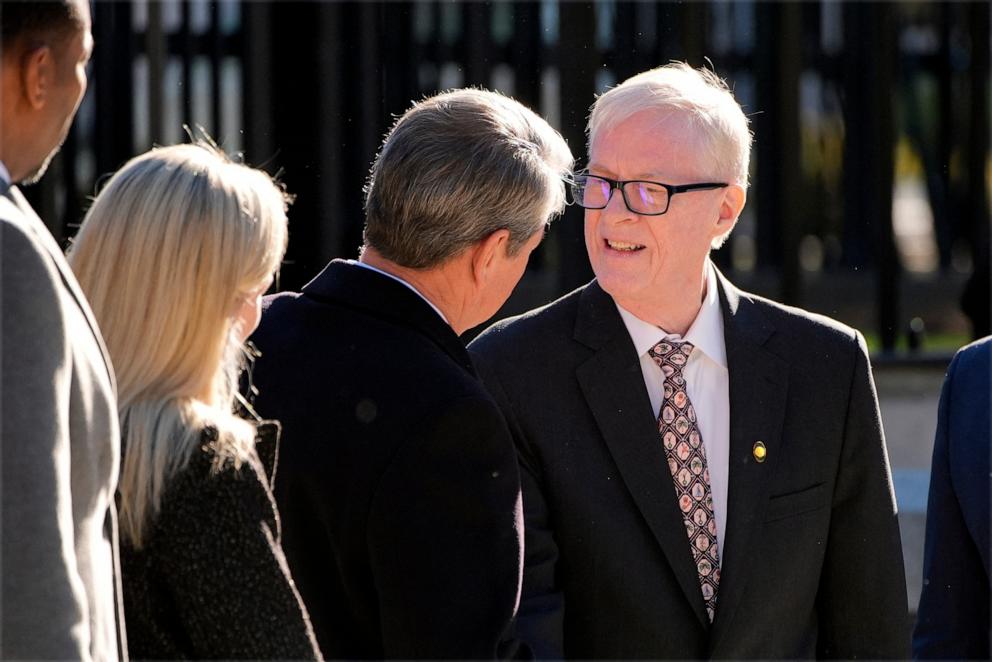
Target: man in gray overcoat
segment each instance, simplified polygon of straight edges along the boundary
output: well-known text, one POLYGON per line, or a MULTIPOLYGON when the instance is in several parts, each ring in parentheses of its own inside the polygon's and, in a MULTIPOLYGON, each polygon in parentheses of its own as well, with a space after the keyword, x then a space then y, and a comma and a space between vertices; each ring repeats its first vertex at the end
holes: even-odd
POLYGON ((62 0, 55 2, 15 2, 0 0, 0 81, 0 376, 0 486, 2 490, 0 658, 110 660, 126 658, 120 600, 114 496, 120 455, 114 377, 102 339, 86 300, 53 237, 14 184, 36 182, 65 138, 86 87, 86 68, 92 49, 89 6, 85 0, 62 0))

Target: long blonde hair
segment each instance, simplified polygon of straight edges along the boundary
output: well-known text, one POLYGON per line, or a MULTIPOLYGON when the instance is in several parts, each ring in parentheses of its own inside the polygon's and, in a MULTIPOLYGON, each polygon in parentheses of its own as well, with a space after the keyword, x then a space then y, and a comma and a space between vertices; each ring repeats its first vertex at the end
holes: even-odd
POLYGON ((251 451, 254 428, 233 415, 242 347, 234 320, 238 299, 263 286, 278 268, 287 245, 286 194, 267 174, 230 160, 210 142, 159 147, 130 160, 104 187, 88 212, 69 254, 69 261, 90 302, 107 345, 117 377, 119 409, 123 439, 120 517, 122 537, 140 548, 148 522, 156 515, 167 480, 187 464, 206 426, 217 427, 218 460, 241 462, 251 451))

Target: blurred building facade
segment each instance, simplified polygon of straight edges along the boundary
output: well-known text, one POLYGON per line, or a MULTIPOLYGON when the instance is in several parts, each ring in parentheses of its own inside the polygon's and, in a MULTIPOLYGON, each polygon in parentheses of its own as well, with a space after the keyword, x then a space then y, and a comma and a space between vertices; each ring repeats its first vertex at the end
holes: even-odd
MULTIPOLYGON (((297 199, 290 212, 291 244, 279 286, 298 289, 332 257, 354 257, 361 242, 363 184, 379 143, 393 121, 413 100, 445 88, 470 85, 499 89, 536 109, 563 132, 582 166, 585 154, 584 124, 594 95, 636 72, 677 59, 709 67, 728 80, 752 121, 755 140, 749 201, 738 227, 714 259, 734 280, 747 289, 839 318, 863 330, 883 356, 901 356, 927 332, 932 346, 945 336, 949 347, 989 332, 989 247, 990 5, 986 2, 765 2, 752 0, 679 2, 561 1, 251 2, 191 0, 101 0, 93 4, 96 46, 89 90, 67 144, 49 176, 28 191, 57 236, 70 239, 101 179, 137 152, 186 139, 183 126, 202 126, 223 147, 280 176, 297 199)), ((533 258, 524 281, 501 315, 517 312, 557 297, 592 278, 582 241, 582 211, 571 207, 533 258)))

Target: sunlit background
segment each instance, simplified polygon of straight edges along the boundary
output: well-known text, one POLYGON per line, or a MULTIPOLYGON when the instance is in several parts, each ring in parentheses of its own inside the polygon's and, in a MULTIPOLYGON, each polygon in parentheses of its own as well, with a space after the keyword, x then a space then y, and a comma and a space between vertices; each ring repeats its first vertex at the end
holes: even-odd
MULTIPOLYGON (((584 159, 584 123, 593 95, 634 73, 676 59, 713 68, 728 80, 751 119, 756 140, 748 205, 729 243, 713 257, 744 288, 836 317, 865 331, 873 350, 892 357, 945 351, 989 330, 989 4, 953 2, 592 2, 365 2, 99 1, 94 4, 95 53, 89 90, 58 168, 32 193, 59 236, 69 239, 100 179, 141 150, 186 139, 185 126, 201 126, 229 151, 280 175, 298 199, 291 212, 291 244, 280 286, 298 289, 332 257, 354 257, 361 241, 362 185, 381 139, 394 117, 423 95, 464 84, 500 89, 543 113, 566 136, 575 154, 584 159)), ((555 225, 503 316, 556 297, 591 278, 581 239, 581 213, 573 209, 555 225)))
MULTIPOLYGON (((152 146, 186 140, 185 126, 202 127, 229 151, 280 176, 297 199, 290 213, 291 243, 277 288, 298 289, 334 257, 355 257, 362 238, 362 186, 381 139, 395 117, 421 96, 455 86, 478 85, 502 90, 539 111, 561 130, 583 164, 585 116, 595 94, 639 71, 677 59, 712 68, 727 79, 750 117, 756 140, 748 205, 730 240, 713 258, 734 282, 746 289, 835 317, 862 330, 869 342, 898 501, 911 611, 920 594, 924 518, 937 397, 951 352, 974 337, 990 333, 989 244, 990 11, 989 2, 771 2, 737 1, 661 2, 364 2, 98 1, 93 4, 96 45, 89 91, 61 156, 41 184, 26 191, 58 237, 68 243, 100 181, 128 158, 152 146)), ((500 317, 540 305, 590 280, 582 238, 580 209, 572 208, 552 228, 500 317)))

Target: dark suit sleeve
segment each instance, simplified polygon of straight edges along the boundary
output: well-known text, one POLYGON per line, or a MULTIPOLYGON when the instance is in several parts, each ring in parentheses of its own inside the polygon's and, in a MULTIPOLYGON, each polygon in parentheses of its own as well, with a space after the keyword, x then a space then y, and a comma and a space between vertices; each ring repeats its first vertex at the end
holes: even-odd
POLYGON ((489 399, 466 398, 448 404, 443 411, 427 412, 421 420, 410 423, 410 437, 402 444, 375 491, 368 528, 368 550, 379 599, 384 658, 453 658, 486 659, 514 657, 524 652, 508 639, 519 595, 522 523, 518 473, 511 441, 501 414, 489 399))
POLYGON ((512 407, 498 378, 481 355, 473 354, 473 359, 484 382, 504 413, 510 428, 518 455, 525 527, 525 559, 523 573, 523 587, 516 625, 517 636, 528 645, 537 659, 564 659, 563 627, 563 595, 557 586, 555 577, 558 558, 558 548, 554 537, 550 512, 542 487, 541 461, 532 450, 513 413, 512 407))
POLYGON ((279 542, 273 502, 261 481, 261 467, 245 462, 238 470, 229 465, 217 473, 199 477, 184 484, 187 488, 167 514, 163 506, 161 568, 173 596, 176 613, 199 658, 302 659, 319 658, 313 633, 300 598, 292 582, 279 542))
MULTIPOLYGON (((941 394, 933 455, 928 505, 923 572, 924 580, 913 641, 914 657, 925 659, 988 659, 990 655, 989 582, 973 537, 969 531, 954 485, 950 467, 951 439, 955 439, 954 421, 950 415, 953 398, 974 398, 976 406, 988 406, 987 391, 984 399, 967 392, 956 393, 955 379, 960 358, 959 354, 952 363, 941 394)), ((987 439, 975 445, 983 447, 978 452, 989 453, 987 439)), ((964 439, 965 444, 973 439, 964 439)))
POLYGON ((909 628, 905 578, 895 499, 875 391, 863 338, 857 333, 857 344, 841 456, 834 490, 830 527, 817 605, 819 617, 818 658, 906 658, 909 653, 909 628))
POLYGON ((66 317, 60 303, 62 283, 60 274, 42 247, 17 226, 0 219, 0 348, 0 438, 2 442, 2 593, 3 605, 0 632, 0 655, 15 658, 90 659, 90 646, 86 587, 78 567, 74 542, 70 455, 70 395, 73 370, 66 317))

